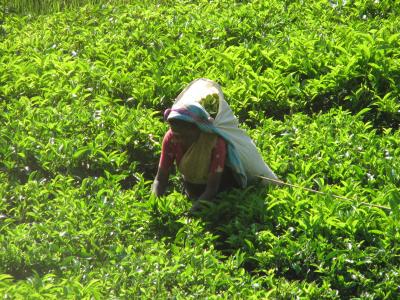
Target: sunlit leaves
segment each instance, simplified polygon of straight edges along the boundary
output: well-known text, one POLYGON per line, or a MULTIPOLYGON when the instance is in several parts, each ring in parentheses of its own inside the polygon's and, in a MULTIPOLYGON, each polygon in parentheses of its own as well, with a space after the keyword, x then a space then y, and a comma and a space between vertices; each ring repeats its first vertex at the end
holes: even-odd
POLYGON ((0 292, 7 299, 35 297, 54 298, 249 298, 393 298, 398 292, 400 147, 399 142, 399 34, 398 1, 199 1, 124 1, 75 7, 68 10, 52 7, 58 13, 17 15, 13 9, 0 13, 0 274, 0 292), (198 77, 208 77, 221 83, 226 98, 270 166, 282 180, 325 193, 315 194, 296 187, 252 187, 223 194, 218 202, 204 203, 198 216, 189 215, 190 203, 182 193, 177 174, 172 175, 169 195, 158 199, 150 196, 150 183, 156 171, 162 141, 167 125, 161 121, 162 114, 188 82, 198 77), (387 206, 391 210, 368 206, 363 203, 387 206), (351 200, 337 199, 332 195, 340 195, 351 200))

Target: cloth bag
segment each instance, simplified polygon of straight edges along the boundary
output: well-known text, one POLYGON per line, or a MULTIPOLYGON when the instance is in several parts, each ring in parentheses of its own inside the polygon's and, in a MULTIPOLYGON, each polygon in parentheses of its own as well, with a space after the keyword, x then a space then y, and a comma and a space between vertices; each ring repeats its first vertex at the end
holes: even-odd
MULTIPOLYGON (((177 117, 181 108, 191 106, 203 110, 209 120, 209 124, 202 122, 197 123, 201 130, 215 133, 224 138, 227 143, 227 164, 234 171, 235 175, 242 187, 246 187, 248 183, 261 178, 257 176, 261 176, 276 180, 279 179, 264 161, 253 141, 244 130, 240 129, 238 121, 225 99, 221 87, 214 81, 204 78, 200 78, 191 82, 177 97, 171 109, 171 112, 167 119, 177 117)), ((261 179, 261 183, 268 184, 269 180, 261 179)))

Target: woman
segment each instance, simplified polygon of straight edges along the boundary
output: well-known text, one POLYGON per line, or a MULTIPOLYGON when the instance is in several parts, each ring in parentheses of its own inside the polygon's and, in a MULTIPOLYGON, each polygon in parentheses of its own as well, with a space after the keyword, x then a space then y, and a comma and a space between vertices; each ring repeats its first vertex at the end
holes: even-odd
POLYGON ((224 99, 223 94, 218 84, 208 79, 201 78, 192 82, 177 98, 171 109, 167 110, 164 117, 169 124, 170 128, 164 137, 161 156, 158 171, 152 189, 156 197, 164 194, 167 187, 170 168, 175 161, 180 172, 183 176, 183 181, 186 192, 190 199, 213 200, 218 193, 233 187, 245 187, 248 182, 256 179, 259 175, 273 179, 278 179, 264 162, 254 144, 248 135, 238 127, 238 123, 229 106, 224 99))
POLYGON ((186 193, 190 199, 213 200, 218 192, 224 191, 230 188, 239 186, 234 177, 231 169, 225 165, 227 152, 225 140, 221 137, 214 133, 203 132, 195 123, 182 120, 178 118, 172 118, 168 120, 170 128, 164 137, 162 145, 162 151, 158 171, 153 186, 153 191, 156 196, 160 196, 164 194, 166 190, 168 182, 169 172, 175 160, 179 171, 183 176, 183 181, 186 193))

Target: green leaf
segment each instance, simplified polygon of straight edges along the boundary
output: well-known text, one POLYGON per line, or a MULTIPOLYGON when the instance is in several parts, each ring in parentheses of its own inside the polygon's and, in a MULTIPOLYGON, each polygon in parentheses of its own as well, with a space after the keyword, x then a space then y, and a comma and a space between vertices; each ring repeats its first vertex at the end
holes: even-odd
POLYGON ((80 158, 86 154, 86 153, 90 152, 90 149, 87 147, 83 147, 85 148, 82 148, 77 151, 73 154, 73 159, 77 159, 80 158))
POLYGON ((393 42, 397 42, 398 44, 400 37, 400 33, 395 33, 397 34, 393 34, 389 37, 388 42, 390 44, 395 43, 393 42))
POLYGON ((369 233, 381 235, 386 235, 384 234, 386 233, 376 229, 372 229, 367 231, 369 232, 369 233))
POLYGON ((390 207, 393 214, 396 218, 397 219, 399 219, 400 217, 400 191, 398 190, 393 190, 390 192, 389 203, 390 207))
POLYGON ((274 201, 268 205, 268 206, 267 210, 271 210, 276 206, 284 204, 287 204, 287 201, 283 200, 277 200, 279 201, 274 201))
POLYGON ((8 274, 0 274, 0 281, 10 281, 14 280, 14 277, 8 274))
POLYGON ((355 116, 358 118, 364 115, 370 111, 371 111, 371 108, 367 108, 369 107, 365 108, 364 108, 359 111, 355 116))

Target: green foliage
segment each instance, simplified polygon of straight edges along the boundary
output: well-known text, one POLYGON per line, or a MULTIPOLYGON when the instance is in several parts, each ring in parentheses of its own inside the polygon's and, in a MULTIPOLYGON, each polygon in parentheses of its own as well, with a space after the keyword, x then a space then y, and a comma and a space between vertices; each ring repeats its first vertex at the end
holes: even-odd
POLYGON ((210 94, 212 95, 207 95, 205 98, 201 99, 200 103, 206 110, 210 115, 211 117, 215 118, 218 112, 219 108, 219 98, 218 94, 210 94))
MULTIPOLYGON (((394 299, 399 292, 400 215, 399 56, 399 1, 167 1, 25 1, 6 2, 0 9, 0 292, 4 299, 32 298, 45 299, 67 298, 224 299, 302 298, 307 299, 394 299), (219 81, 229 103, 271 167, 285 181, 322 191, 325 195, 284 187, 251 187, 222 194, 217 202, 205 203, 197 216, 189 215, 191 203, 182 195, 178 175, 173 175, 170 195, 157 199, 150 195, 150 183, 156 171, 162 138, 168 126, 162 122, 162 112, 189 82, 198 77, 207 77, 219 81), (365 206, 361 202, 387 206, 391 211, 365 206), (353 202, 337 200, 333 194, 352 198, 353 202)), ((214 98, 210 97, 203 103, 212 113, 216 113, 214 98)))

